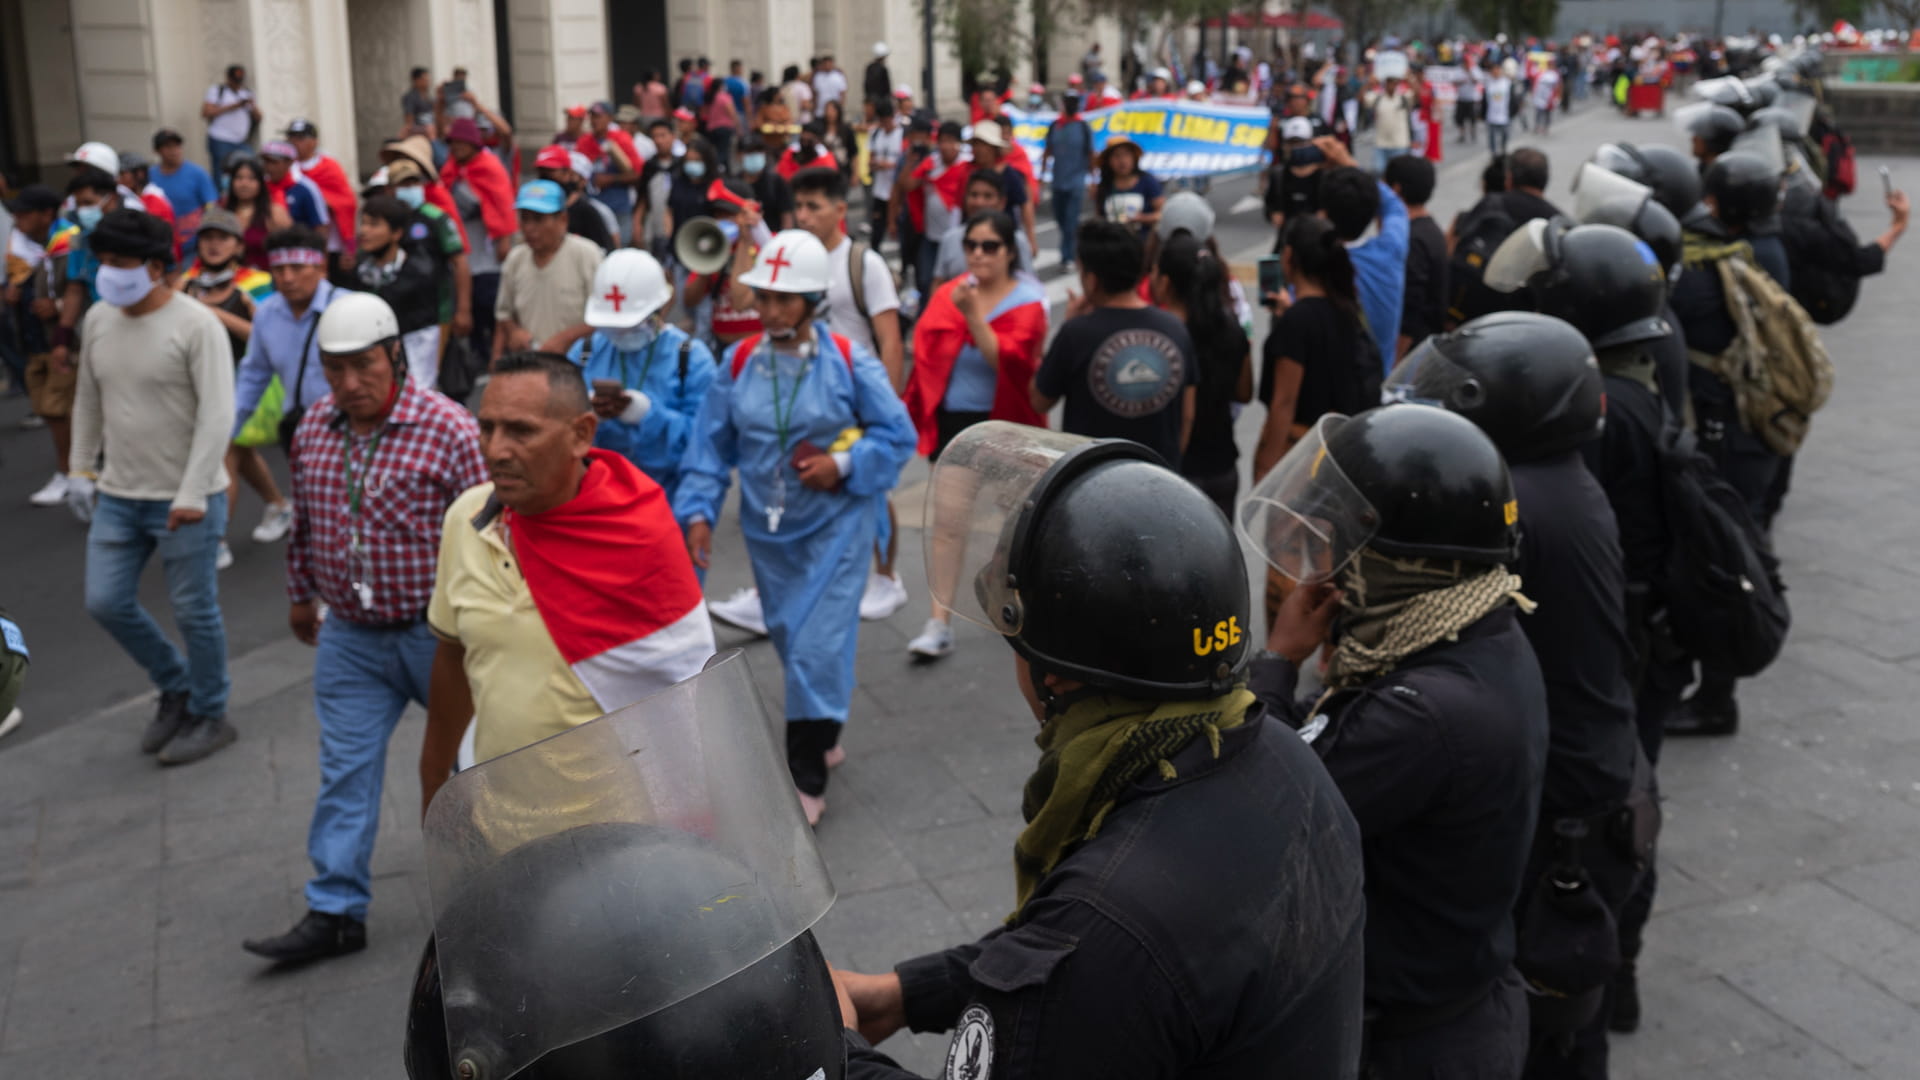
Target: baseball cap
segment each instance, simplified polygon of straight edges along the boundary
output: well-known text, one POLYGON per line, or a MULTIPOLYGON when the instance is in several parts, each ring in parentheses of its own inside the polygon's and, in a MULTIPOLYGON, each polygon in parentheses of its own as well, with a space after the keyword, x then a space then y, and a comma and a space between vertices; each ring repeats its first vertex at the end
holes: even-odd
POLYGON ((1281 136, 1283 141, 1310 141, 1314 136, 1313 123, 1308 117, 1295 117, 1285 118, 1281 124, 1281 136))
POLYGON ((683 106, 675 109, 672 115, 675 120, 691 121, 695 120, 695 115, 687 108, 683 106))
POLYGON ((1080 87, 1083 83, 1083 76, 1079 73, 1073 73, 1068 76, 1067 83, 1068 87, 1080 87))
POLYGON ((605 101, 596 101, 590 106, 589 111, 595 113, 610 115, 614 114, 614 109, 612 105, 605 101))
POLYGON ((163 127, 154 134, 151 141, 151 148, 156 151, 167 145, 183 143, 185 138, 176 130, 163 127))
POLYGON ((259 153, 259 157, 275 157, 290 160, 297 158, 297 152, 289 143, 282 140, 266 142, 261 148, 259 153))
POLYGON ((120 171, 130 171, 151 167, 151 161, 145 155, 133 150, 123 150, 118 152, 120 171))
POLYGON ((515 203, 516 208, 544 214, 562 213, 566 207, 564 193, 557 183, 547 180, 533 180, 521 187, 515 203))
POLYGON ((638 107, 629 103, 620 105, 614 114, 616 122, 623 123, 637 123, 642 119, 642 115, 638 107))
POLYGON ((237 216, 234 212, 216 204, 205 209, 196 234, 211 231, 225 232, 237 238, 244 239, 244 230, 237 216))
POLYGON ((364 199, 371 192, 387 189, 391 186, 390 173, 391 166, 383 165, 370 176, 361 190, 361 195, 364 199))
POLYGON ((904 82, 896 85, 894 92, 894 97, 902 99, 911 99, 913 92, 910 86, 904 82))
POLYGON ((568 170, 572 168, 571 153, 566 147, 558 145, 549 145, 541 150, 536 157, 535 164, 536 168, 568 170))
POLYGON ((571 117, 584 117, 588 111, 586 106, 581 104, 576 104, 565 107, 564 114, 571 117))
POLYGON ((317 137, 317 129, 311 121, 305 118, 296 118, 290 122, 284 130, 283 134, 289 138, 300 136, 310 136, 317 137))
POLYGON ((21 188, 12 199, 5 204, 9 212, 16 215, 38 211, 58 209, 62 204, 62 197, 45 184, 30 184, 21 188))
POLYGON ((1000 149, 1006 149, 1006 141, 997 124, 983 123, 972 126, 969 136, 969 142, 979 142, 1000 149))
POLYGON ((485 139, 473 118, 462 117, 454 120, 449 126, 445 138, 447 142, 464 142, 476 147, 485 146, 485 139))
POLYGON ((90 141, 80 145, 68 158, 69 163, 88 165, 115 176, 120 170, 118 155, 104 143, 90 141))
POLYGON ((1204 197, 1192 191, 1179 191, 1168 197, 1163 204, 1157 231, 1162 240, 1168 239, 1177 231, 1184 230, 1190 233, 1197 239, 1204 240, 1212 234, 1216 218, 1215 213, 1204 197))

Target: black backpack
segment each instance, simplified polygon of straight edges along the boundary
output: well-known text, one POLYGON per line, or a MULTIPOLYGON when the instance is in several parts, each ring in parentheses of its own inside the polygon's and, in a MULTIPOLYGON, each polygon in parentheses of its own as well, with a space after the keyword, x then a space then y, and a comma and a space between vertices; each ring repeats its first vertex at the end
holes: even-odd
POLYGON ((1485 285, 1483 279, 1486 264, 1498 248, 1519 225, 1499 193, 1482 198, 1458 223, 1456 244, 1449 258, 1447 278, 1447 318, 1456 325, 1492 312, 1520 309, 1526 305, 1524 295, 1500 293, 1485 285))
POLYGON ((1862 275, 1858 260, 1859 238, 1832 202, 1806 191, 1789 195, 1780 215, 1781 234, 1792 268, 1792 296, 1818 325, 1833 325, 1848 315, 1858 299, 1862 275))
POLYGON ((1675 642, 1703 664, 1745 678, 1766 669, 1782 648, 1791 620, 1777 561, 1764 534, 1753 520, 1741 495, 1721 477, 1712 460, 1699 450, 1695 435, 1667 416, 1659 438, 1664 508, 1672 541, 1663 584, 1670 631, 1675 642))

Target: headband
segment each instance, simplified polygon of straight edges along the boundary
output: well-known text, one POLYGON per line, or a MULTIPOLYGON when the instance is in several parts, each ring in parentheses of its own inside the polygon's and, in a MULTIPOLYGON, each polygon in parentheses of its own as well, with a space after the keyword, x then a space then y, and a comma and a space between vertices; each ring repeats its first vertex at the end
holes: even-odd
POLYGON ((301 265, 322 267, 326 266, 326 257, 324 252, 313 248, 303 247, 286 247, 268 251, 268 262, 270 267, 277 267, 285 265, 301 265))

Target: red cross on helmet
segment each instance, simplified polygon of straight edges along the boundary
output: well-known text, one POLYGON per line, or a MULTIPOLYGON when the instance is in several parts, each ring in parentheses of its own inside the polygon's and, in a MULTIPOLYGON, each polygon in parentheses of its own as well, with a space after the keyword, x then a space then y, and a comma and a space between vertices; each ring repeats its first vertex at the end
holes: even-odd
POLYGON ((626 329, 635 326, 668 303, 672 293, 662 266, 651 254, 637 249, 623 248, 608 254, 596 270, 585 312, 585 321, 593 327, 605 329, 626 329))
POLYGON ((758 252, 754 267, 740 278, 741 285, 772 292, 825 295, 830 281, 828 254, 822 243, 808 231, 790 228, 777 234, 758 252))

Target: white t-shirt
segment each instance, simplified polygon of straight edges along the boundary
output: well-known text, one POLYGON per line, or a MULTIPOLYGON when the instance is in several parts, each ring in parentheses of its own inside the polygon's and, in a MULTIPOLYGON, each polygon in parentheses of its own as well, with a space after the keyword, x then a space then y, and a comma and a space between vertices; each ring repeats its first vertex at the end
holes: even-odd
MULTIPOLYGON (((235 143, 245 142, 251 132, 252 118, 248 109, 241 108, 225 112, 211 119, 208 124, 208 137, 222 142, 235 143)), ((224 106, 244 101, 252 101, 254 97, 252 90, 244 87, 236 91, 224 82, 210 88, 205 97, 205 103, 224 106)))
POLYGON ((1501 125, 1510 123, 1510 107, 1513 85, 1510 79, 1502 74, 1488 80, 1486 87, 1486 123, 1493 125, 1501 125))
POLYGON ((897 123, 891 131, 876 126, 869 134, 868 145, 873 181, 872 188, 873 198, 880 200, 889 200, 897 177, 897 170, 903 154, 904 131, 897 123))
POLYGON ((815 73, 812 81, 816 99, 816 108, 823 108, 826 103, 834 101, 843 101, 848 89, 848 82, 844 73, 837 69, 815 73))
POLYGON ((1553 106, 1560 79, 1558 72, 1552 68, 1546 68, 1536 78, 1532 93, 1533 103, 1536 110, 1547 111, 1553 106))
POLYGON ((864 258, 864 295, 868 316, 863 317, 855 304, 851 284, 849 262, 852 251, 852 241, 842 236, 840 243, 829 252, 830 283, 825 302, 825 314, 832 331, 879 354, 867 319, 889 311, 898 311, 900 303, 890 270, 882 256, 869 247, 864 258))

